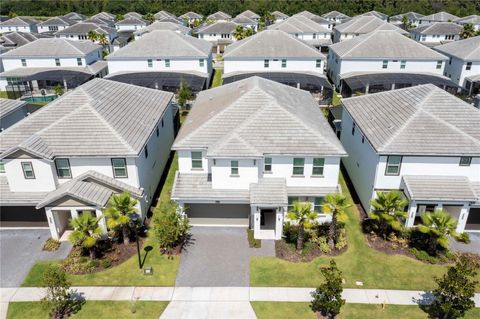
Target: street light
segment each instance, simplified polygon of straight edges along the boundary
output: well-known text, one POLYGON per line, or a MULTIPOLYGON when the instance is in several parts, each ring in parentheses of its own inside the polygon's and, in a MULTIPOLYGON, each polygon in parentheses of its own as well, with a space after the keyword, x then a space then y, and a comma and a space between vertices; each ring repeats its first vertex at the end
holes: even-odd
POLYGON ((138 261, 139 269, 142 269, 141 260, 139 243, 138 232, 137 222, 138 222, 140 216, 136 213, 132 213, 134 214, 130 214, 130 219, 134 226, 136 238, 137 253, 138 257, 138 261))

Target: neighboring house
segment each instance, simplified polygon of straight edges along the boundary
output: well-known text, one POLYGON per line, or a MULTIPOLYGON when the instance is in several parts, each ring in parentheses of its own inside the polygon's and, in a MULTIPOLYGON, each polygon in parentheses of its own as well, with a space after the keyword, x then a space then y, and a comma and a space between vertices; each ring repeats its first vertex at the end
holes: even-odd
POLYGON ((112 44, 113 48, 113 52, 117 51, 118 50, 128 44, 129 40, 130 37, 128 36, 119 35, 113 40, 112 44))
POLYGON ((147 21, 141 18, 131 17, 126 17, 126 18, 122 20, 115 23, 115 26, 118 31, 134 31, 142 29, 146 27, 147 27, 148 23, 147 21))
POLYGON ((467 24, 471 24, 476 32, 480 30, 480 16, 478 15, 471 15, 455 20, 454 22, 462 26, 462 27, 466 25, 467 24))
POLYGON ((460 18, 456 16, 447 12, 439 12, 429 15, 425 16, 419 19, 419 25, 425 25, 436 22, 452 22, 460 18))
POLYGON ((15 17, 10 19, 9 19, 0 23, 0 33, 5 33, 14 31, 25 32, 29 32, 38 33, 37 26, 38 21, 32 18, 20 17, 15 17))
POLYGON ((302 16, 307 18, 315 22, 325 28, 332 30, 333 26, 333 23, 329 20, 327 19, 312 13, 308 11, 305 10, 293 16, 302 16))
POLYGON ((248 28, 254 30, 256 33, 258 30, 258 22, 246 16, 242 15, 239 15, 230 21, 232 22, 242 26, 245 28, 248 28))
POLYGON ((156 30, 169 30, 177 32, 186 35, 190 35, 192 31, 191 29, 187 27, 180 24, 169 22, 164 22, 156 21, 141 30, 136 30, 133 34, 135 38, 136 39, 149 32, 156 30))
POLYGON ((214 22, 223 21, 227 21, 231 20, 232 16, 222 11, 218 11, 214 13, 208 16, 207 15, 207 20, 214 21, 214 22))
POLYGON ((387 31, 379 30, 345 41, 334 44, 330 46, 327 63, 327 73, 335 85, 344 96, 349 96, 356 92, 370 93, 432 82, 442 86, 450 84, 451 87, 457 87, 449 79, 443 76, 445 65, 448 59, 447 57, 402 35, 396 31, 387 31))
POLYGON ((384 13, 373 10, 356 16, 353 18, 362 17, 375 17, 384 21, 387 21, 388 19, 388 15, 384 14, 384 13))
POLYGON ((352 39, 360 35, 366 34, 378 30, 394 30, 402 34, 409 34, 405 31, 392 24, 378 18, 374 16, 357 16, 346 22, 335 26, 333 30, 333 42, 336 43, 346 40, 352 39))
POLYGON ((130 18, 143 19, 143 15, 139 13, 135 12, 129 12, 123 15, 123 16, 126 20, 126 18, 130 18))
POLYGON ((219 53, 223 53, 227 45, 228 45, 236 41, 234 34, 235 30, 238 25, 236 23, 229 21, 217 21, 212 24, 203 26, 196 31, 200 39, 208 40, 212 44, 212 48, 213 52, 219 53))
POLYGON ((325 62, 325 57, 322 53, 298 39, 282 31, 276 30, 266 30, 244 39, 236 42, 227 47, 223 56, 224 64, 223 83, 228 83, 240 80, 255 75, 282 83, 291 85, 311 91, 321 92, 325 89, 331 89, 328 81, 323 73, 325 62))
POLYGON ((49 226, 52 238, 59 239, 70 228, 69 221, 85 211, 90 211, 99 218, 101 227, 106 231, 105 222, 102 212, 113 194, 125 191, 138 200, 137 208, 142 217, 147 217, 153 197, 170 154, 169 150, 174 138, 174 128, 172 104, 172 93, 101 79, 94 79, 55 100, 0 134, 1 138, 0 155, 4 170, 0 175, 2 222, 19 223, 22 219, 28 221, 36 218, 49 226))
POLYGON ((187 22, 187 25, 192 25, 199 22, 203 20, 203 15, 190 11, 180 16, 179 18, 187 22))
POLYGON ((73 88, 96 76, 100 77, 106 74, 106 62, 101 61, 101 53, 102 47, 89 41, 74 41, 56 38, 42 38, 2 54, 2 58, 5 71, 0 74, 0 90, 5 91, 38 92, 42 89, 53 89, 56 85, 60 85, 67 89, 73 88))
POLYGON ((304 16, 299 15, 295 15, 282 22, 277 23, 268 27, 269 30, 279 30, 283 31, 304 41, 308 44, 318 49, 325 49, 332 43, 331 38, 331 31, 325 27, 319 24, 304 16))
POLYGON ((389 22, 397 26, 402 26, 404 17, 406 17, 407 20, 410 26, 411 27, 415 27, 419 25, 420 23, 420 19, 425 16, 416 12, 408 12, 406 13, 400 14, 392 16, 389 18, 389 22))
POLYGON ((200 92, 172 147, 178 153, 179 169, 176 174, 171 197, 188 217, 192 226, 232 226, 249 227, 254 230, 254 237, 258 239, 281 239, 283 232, 283 226, 287 212, 294 201, 310 202, 312 209, 320 213, 319 221, 329 220, 328 216, 321 213, 322 199, 327 193, 340 192, 338 184, 340 158, 347 155, 310 93, 259 77, 252 77, 243 80, 200 92))
POLYGON ((108 78, 112 80, 175 92, 179 89, 182 80, 186 81, 192 90, 196 92, 208 87, 212 71, 212 45, 207 41, 169 30, 154 30, 144 35, 120 49, 107 56, 109 74, 108 78))
POLYGON ((349 156, 341 159, 363 206, 368 213, 370 209, 370 200, 374 199, 378 191, 402 190, 409 202, 406 226, 411 227, 418 223, 422 214, 440 208, 447 210, 458 222, 456 231, 480 231, 480 125, 480 112, 471 105, 431 84, 357 97, 342 99, 343 107, 341 141, 349 156))
POLYGON ((173 14, 164 10, 162 10, 154 14, 155 21, 156 20, 162 20, 166 18, 172 18, 176 19, 177 17, 173 14))
POLYGON ((7 50, 11 50, 41 38, 51 38, 50 35, 34 33, 26 32, 10 32, 4 34, 0 36, 0 45, 4 47, 7 50))
POLYGON ((449 57, 449 60, 446 64, 444 74, 450 78, 455 83, 467 91, 469 95, 474 95, 479 93, 480 83, 480 36, 475 37, 453 42, 434 47, 435 50, 449 57))
POLYGON ((93 23, 102 26, 113 28, 115 27, 115 20, 111 20, 100 17, 92 17, 82 22, 87 23, 93 23))
POLYGON ((260 19, 260 15, 250 10, 246 10, 243 12, 236 16, 244 16, 248 18, 257 22, 258 23, 260 19))
MULTIPOLYGON (((112 45, 113 41, 117 36, 117 32, 115 28, 111 28, 104 25, 99 25, 94 23, 84 22, 80 22, 62 30, 58 31, 53 35, 58 38, 73 40, 88 40, 88 35, 90 31, 94 31, 99 34, 105 34, 108 43, 107 46, 109 51, 112 51, 112 45)), ((95 43, 99 43, 98 39, 95 43)))
POLYGON ((115 15, 112 14, 107 12, 100 12, 100 13, 93 15, 90 19, 100 18, 101 19, 105 20, 109 20, 113 22, 114 22, 116 18, 115 15))
POLYGON ((346 21, 351 18, 350 17, 338 11, 330 11, 330 12, 323 14, 322 17, 330 21, 335 25, 346 21))
POLYGON ((425 45, 433 46, 445 43, 459 40, 463 27, 455 23, 449 22, 434 22, 427 25, 422 25, 410 30, 411 38, 425 45))
POLYGON ((274 18, 274 23, 282 22, 282 21, 286 20, 289 16, 279 11, 275 11, 271 13, 274 18))
POLYGON ((27 103, 24 101, 0 98, 0 132, 2 132, 6 129, 24 118, 28 115, 27 106, 26 108, 27 103))
POLYGON ((68 18, 66 19, 72 20, 78 22, 86 20, 88 18, 85 15, 74 12, 70 12, 70 13, 64 15, 63 17, 68 18))
POLYGON ((78 22, 79 21, 72 20, 63 16, 58 16, 60 17, 54 17, 47 20, 39 23, 37 24, 37 28, 39 33, 53 33, 57 31, 62 30, 78 22))

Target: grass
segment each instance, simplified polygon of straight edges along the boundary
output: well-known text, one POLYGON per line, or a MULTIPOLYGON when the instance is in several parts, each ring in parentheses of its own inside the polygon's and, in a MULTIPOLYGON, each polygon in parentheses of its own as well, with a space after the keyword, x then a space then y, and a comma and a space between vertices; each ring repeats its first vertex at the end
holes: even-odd
POLYGON ((250 248, 261 248, 261 240, 257 239, 254 238, 254 231, 251 229, 247 229, 247 236, 250 248))
MULTIPOLYGON (((359 213, 346 187, 343 177, 341 175, 340 182, 349 201, 352 205, 347 211, 348 219, 346 223, 348 242, 348 248, 346 252, 333 258, 337 263, 338 267, 343 271, 343 276, 346 282, 344 286, 350 288, 356 288, 355 281, 363 281, 364 288, 424 290, 435 288, 433 277, 443 275, 446 270, 446 266, 438 265, 429 265, 409 257, 400 255, 388 255, 371 248, 367 244, 366 239, 361 229, 359 213)), ((304 263, 293 263, 274 257, 252 257, 250 261, 250 286, 315 287, 323 281, 319 270, 320 266, 327 265, 331 257, 319 257, 310 262, 304 263)), ((480 274, 477 279, 480 279, 480 274)))
POLYGON ((8 99, 8 95, 6 91, 0 91, 0 98, 8 99))
POLYGON ((211 88, 214 88, 222 85, 223 79, 222 80, 223 69, 219 68, 215 68, 214 71, 214 76, 212 82, 211 88))
POLYGON ((334 91, 333 93, 332 100, 332 104, 333 106, 337 106, 341 105, 341 97, 339 97, 339 94, 334 91))
MULTIPOLYGON (((342 307, 340 315, 340 319, 353 319, 360 318, 383 319, 410 318, 408 319, 427 319, 428 315, 416 306, 386 305, 383 310, 381 305, 357 304, 347 304, 342 307)), ((282 319, 298 318, 307 319, 316 319, 316 317, 309 307, 309 303, 279 302, 251 302, 252 306, 258 318, 259 319, 271 319, 269 318, 282 319)), ((464 319, 471 319, 480 317, 480 309, 476 308, 468 312, 464 319)))
MULTIPOLYGON (((165 309, 169 302, 143 301, 137 301, 135 304, 135 314, 132 313, 132 303, 128 301, 87 301, 78 312, 68 318, 78 319, 97 318, 108 319, 127 318, 158 319, 165 309)), ((11 302, 8 307, 7 319, 29 318, 32 319, 45 319, 49 318, 48 310, 44 308, 40 302, 11 302)))

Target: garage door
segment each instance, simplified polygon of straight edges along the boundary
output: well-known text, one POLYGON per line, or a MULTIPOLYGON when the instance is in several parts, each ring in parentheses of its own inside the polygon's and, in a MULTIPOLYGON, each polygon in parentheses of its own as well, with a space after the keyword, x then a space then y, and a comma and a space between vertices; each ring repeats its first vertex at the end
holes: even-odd
POLYGON ((480 208, 470 208, 469 213, 466 224, 465 229, 466 230, 480 230, 480 208))
POLYGON ((46 216, 45 210, 43 208, 38 210, 32 206, 4 206, 0 208, 0 227, 48 227, 48 222, 46 216))
POLYGON ((186 213, 189 218, 191 226, 234 226, 249 227, 249 222, 250 206, 242 204, 190 204, 186 206, 186 213))

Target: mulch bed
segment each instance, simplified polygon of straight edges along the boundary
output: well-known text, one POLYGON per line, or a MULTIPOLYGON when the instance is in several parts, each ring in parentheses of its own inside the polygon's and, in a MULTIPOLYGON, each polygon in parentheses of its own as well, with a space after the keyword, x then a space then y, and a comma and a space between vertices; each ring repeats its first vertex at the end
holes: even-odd
POLYGON ((383 253, 391 255, 402 255, 410 257, 416 259, 415 255, 410 252, 407 245, 403 246, 398 243, 389 241, 375 235, 369 234, 365 234, 367 241, 368 246, 377 250, 383 253))
POLYGON ((276 240, 275 245, 276 257, 290 262, 309 262, 316 258, 320 256, 337 256, 346 251, 347 246, 340 250, 335 250, 327 254, 323 253, 317 245, 313 245, 308 249, 304 249, 304 251, 300 253, 296 250, 295 245, 287 243, 283 240, 276 240))

